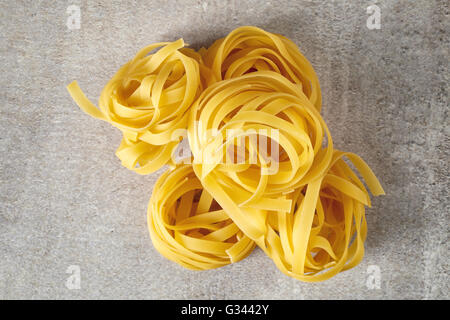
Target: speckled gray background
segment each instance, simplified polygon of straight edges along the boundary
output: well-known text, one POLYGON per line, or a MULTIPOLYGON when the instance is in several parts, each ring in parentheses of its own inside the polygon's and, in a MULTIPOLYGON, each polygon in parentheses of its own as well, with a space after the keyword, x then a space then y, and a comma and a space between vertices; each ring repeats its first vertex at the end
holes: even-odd
POLYGON ((1 95, 0 116, 0 298, 63 298, 144 298, 329 299, 449 298, 448 226, 449 222, 449 128, 448 117, 449 9, 447 1, 376 1, 381 10, 381 30, 369 30, 366 25, 367 7, 375 1, 293 1, 289 0, 255 1, 76 1, 2 1, 0 7, 1 95), (306 284, 283 275, 258 248, 243 262, 220 269, 202 272, 187 271, 160 256, 152 246, 147 233, 145 214, 153 184, 159 173, 142 177, 123 168, 114 154, 121 134, 106 123, 90 118, 78 109, 65 90, 67 84, 76 78, 88 96, 95 101, 105 83, 138 49, 152 42, 172 40, 181 37, 195 47, 209 44, 239 25, 256 25, 287 36, 297 43, 316 69, 322 86, 324 101, 323 113, 338 148, 358 153, 370 164, 384 185, 388 195, 375 199, 367 214, 369 229, 365 258, 359 266, 324 283, 306 284), (67 7, 73 3, 81 8, 81 29, 72 31, 66 27, 67 7), (80 266, 82 288, 70 291, 66 286, 67 268, 72 265, 80 266), (366 285, 371 264, 380 267, 381 289, 369 289, 366 285))

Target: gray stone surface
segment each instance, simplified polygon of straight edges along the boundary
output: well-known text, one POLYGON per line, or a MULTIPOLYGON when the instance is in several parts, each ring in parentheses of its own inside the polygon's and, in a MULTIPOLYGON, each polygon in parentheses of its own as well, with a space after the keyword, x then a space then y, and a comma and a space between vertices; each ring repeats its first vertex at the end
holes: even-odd
POLYGON ((234 1, 24 1, 3 1, 0 5, 1 97, 0 114, 0 298, 5 299, 163 298, 310 299, 368 299, 449 298, 448 226, 449 222, 448 172, 449 144, 448 106, 449 10, 448 1, 376 1, 381 10, 381 30, 369 30, 366 25, 367 7, 375 1, 234 1), (194 47, 206 45, 240 25, 255 25, 285 35, 295 41, 317 70, 324 95, 323 113, 339 148, 358 153, 370 164, 384 185, 388 195, 374 199, 372 208, 367 211, 369 230, 365 258, 359 266, 320 284, 301 283, 282 274, 259 248, 242 262, 217 270, 198 272, 185 270, 159 255, 148 237, 145 218, 147 205, 157 173, 147 176, 139 176, 123 168, 114 154, 121 134, 106 123, 92 119, 78 109, 64 88, 76 78, 88 96, 95 101, 107 80, 139 49, 149 43, 183 38, 194 47), (81 29, 72 31, 66 27, 67 7, 73 3, 81 8, 81 29), (81 289, 72 291, 66 287, 67 267, 78 264, 81 272, 81 289), (380 267, 381 288, 370 290, 366 285, 369 265, 380 267))

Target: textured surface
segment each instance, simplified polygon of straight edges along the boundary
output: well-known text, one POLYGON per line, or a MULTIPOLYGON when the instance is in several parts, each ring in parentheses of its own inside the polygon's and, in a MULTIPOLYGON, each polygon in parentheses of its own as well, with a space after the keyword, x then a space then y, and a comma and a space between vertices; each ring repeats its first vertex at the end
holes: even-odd
POLYGON ((127 4, 120 1, 0 1, 0 61, 2 97, 0 127, 0 298, 147 298, 328 299, 449 298, 448 232, 449 216, 448 178, 449 136, 448 109, 449 10, 447 1, 377 1, 381 14, 381 30, 371 30, 366 26, 368 1, 232 1, 133 1, 127 4), (194 47, 206 45, 240 25, 256 25, 287 36, 296 42, 317 71, 324 95, 323 113, 338 147, 361 155, 372 167, 383 183, 388 196, 373 199, 373 208, 367 210, 369 229, 365 258, 359 266, 324 283, 306 284, 284 276, 258 248, 244 261, 221 269, 197 273, 183 269, 159 255, 149 241, 145 217, 147 204, 157 173, 150 176, 139 176, 123 168, 114 154, 121 137, 117 130, 82 113, 71 100, 64 86, 76 78, 88 96, 95 101, 107 80, 139 49, 149 43, 183 38, 194 47), (80 29, 68 30, 66 9, 70 4, 79 5, 81 13, 80 29), (81 288, 72 290, 65 287, 70 265, 80 266, 81 288), (371 264, 380 270, 380 289, 370 287, 371 264))

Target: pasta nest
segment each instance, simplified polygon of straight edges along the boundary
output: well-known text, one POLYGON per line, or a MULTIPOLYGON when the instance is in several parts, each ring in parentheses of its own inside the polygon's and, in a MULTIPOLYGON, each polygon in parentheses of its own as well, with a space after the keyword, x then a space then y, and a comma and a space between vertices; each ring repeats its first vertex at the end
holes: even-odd
POLYGON ((282 272, 301 281, 311 282, 322 281, 357 265, 364 255, 364 243, 367 233, 365 206, 370 206, 369 192, 345 158, 352 163, 374 196, 384 194, 383 188, 370 168, 358 155, 334 149, 331 133, 320 113, 322 101, 319 81, 313 68, 294 43, 285 37, 246 25, 236 29, 210 46, 196 51, 186 47, 182 39, 147 46, 117 72, 102 91, 98 108, 90 102, 75 81, 68 86, 68 91, 83 111, 96 118, 106 121, 121 130, 123 137, 116 154, 127 168, 141 174, 149 174, 169 163, 170 167, 156 182, 149 202, 147 216, 150 236, 155 247, 163 256, 189 269, 202 270, 215 268, 239 261, 249 255, 257 244, 282 272), (187 138, 192 155, 180 161, 174 160, 174 152, 182 138, 187 138))
POLYGON ((204 190, 200 182, 195 175, 191 165, 177 165, 173 170, 167 171, 157 180, 148 208, 148 224, 151 238, 156 248, 167 258, 180 264, 189 269, 202 270, 220 267, 243 259, 254 249, 255 243, 242 232, 208 192, 204 190))
POLYGON ((101 92, 98 109, 86 98, 76 82, 69 85, 69 91, 74 99, 85 112, 97 118, 107 121, 122 131, 123 139, 116 153, 124 166, 141 174, 149 174, 159 169, 164 165, 171 162, 173 152, 179 143, 181 131, 187 127, 188 111, 191 105, 203 90, 205 84, 200 77, 200 70, 201 56, 192 49, 184 48, 184 41, 180 39, 170 43, 160 43, 149 45, 138 52, 135 57, 119 69, 101 92))
POLYGON ((256 71, 236 78, 220 81, 208 87, 192 106, 188 134, 190 146, 193 154, 194 170, 205 187, 236 221, 240 225, 238 215, 248 222, 249 228, 245 230, 254 240, 265 234, 265 215, 267 211, 289 211, 293 201, 286 199, 285 194, 293 191, 296 187, 304 185, 323 174, 331 160, 333 150, 331 136, 323 119, 311 102, 298 87, 279 74, 271 71, 256 71), (323 148, 325 136, 328 141, 327 147, 323 148))

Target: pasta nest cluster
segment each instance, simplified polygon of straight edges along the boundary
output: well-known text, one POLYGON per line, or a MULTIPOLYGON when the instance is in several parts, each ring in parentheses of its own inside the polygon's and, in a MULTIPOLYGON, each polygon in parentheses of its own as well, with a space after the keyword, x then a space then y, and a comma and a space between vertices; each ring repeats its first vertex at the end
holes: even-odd
POLYGON ((357 265, 363 257, 367 228, 364 206, 371 206, 368 190, 345 158, 353 164, 373 195, 384 194, 383 188, 368 165, 357 155, 336 150, 329 130, 320 113, 322 104, 319 82, 314 69, 293 42, 282 36, 249 26, 238 28, 209 47, 196 51, 186 47, 182 39, 173 42, 153 44, 143 49, 117 72, 102 91, 98 108, 89 101, 75 81, 68 86, 69 93, 82 110, 94 117, 108 122, 123 132, 123 139, 116 153, 124 166, 140 174, 151 174, 167 164, 171 167, 156 181, 148 208, 148 227, 154 247, 165 257, 189 269, 204 270, 224 266, 244 259, 258 245, 284 274, 306 282, 322 281, 357 265), (180 160, 174 158, 182 139, 188 139, 191 155, 180 160))

